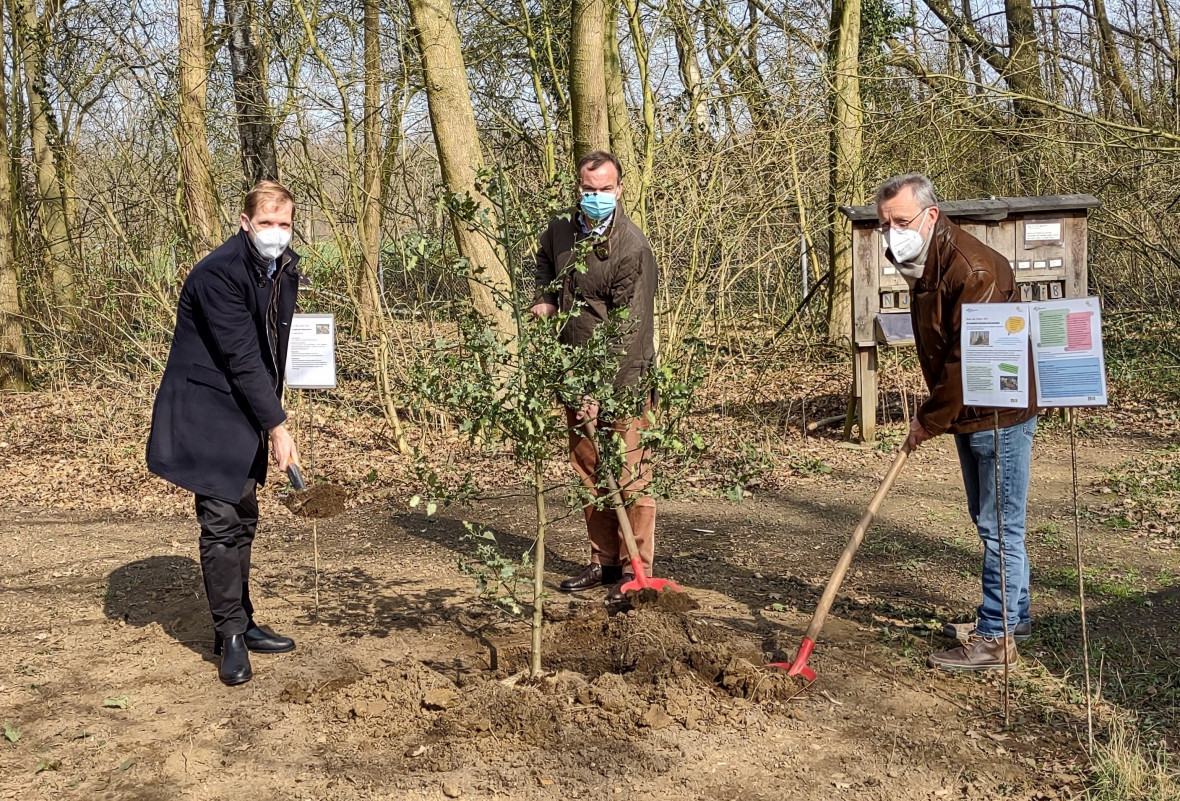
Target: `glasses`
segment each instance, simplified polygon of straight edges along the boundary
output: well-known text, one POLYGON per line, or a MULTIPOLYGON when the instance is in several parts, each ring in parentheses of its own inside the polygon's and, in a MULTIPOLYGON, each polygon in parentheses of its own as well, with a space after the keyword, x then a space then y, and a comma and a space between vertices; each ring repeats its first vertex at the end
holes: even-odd
POLYGON ((923 207, 912 217, 908 220, 894 226, 887 222, 879 224, 875 229, 878 233, 883 235, 894 227, 902 229, 907 229, 920 216, 930 207, 923 207))

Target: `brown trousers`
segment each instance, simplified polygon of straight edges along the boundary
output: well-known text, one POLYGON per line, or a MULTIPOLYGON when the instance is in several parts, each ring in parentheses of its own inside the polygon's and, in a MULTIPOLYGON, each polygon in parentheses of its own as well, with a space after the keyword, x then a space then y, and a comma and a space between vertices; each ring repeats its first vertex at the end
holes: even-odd
MULTIPOLYGON (((656 505, 654 498, 644 493, 651 480, 651 467, 647 452, 639 447, 640 431, 648 426, 646 415, 636 418, 615 420, 611 426, 622 436, 626 448, 623 472, 616 477, 624 498, 633 501, 627 508, 628 518, 646 571, 650 574, 654 557, 656 505)), ((604 509, 597 509, 591 502, 584 507, 591 549, 591 562, 606 566, 631 565, 615 510, 607 502, 604 509)), ((571 464, 583 483, 595 497, 605 497, 608 490, 595 488, 601 477, 596 475, 598 468, 598 452, 594 442, 584 437, 577 416, 577 409, 567 409, 571 464)))

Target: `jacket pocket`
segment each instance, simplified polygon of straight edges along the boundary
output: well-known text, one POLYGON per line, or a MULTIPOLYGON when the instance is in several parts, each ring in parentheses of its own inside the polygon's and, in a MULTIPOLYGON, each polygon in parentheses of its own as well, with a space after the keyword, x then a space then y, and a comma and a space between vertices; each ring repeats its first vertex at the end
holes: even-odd
POLYGON ((231 389, 227 379, 222 372, 202 365, 191 365, 186 378, 191 382, 211 387, 225 393, 230 393, 231 389))

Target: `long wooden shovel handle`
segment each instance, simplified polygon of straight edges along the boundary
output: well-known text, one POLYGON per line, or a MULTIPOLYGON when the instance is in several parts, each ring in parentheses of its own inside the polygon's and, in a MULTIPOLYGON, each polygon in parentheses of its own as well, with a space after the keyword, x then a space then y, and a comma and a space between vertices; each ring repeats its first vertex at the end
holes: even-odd
POLYGON ((827 584, 805 635, 806 640, 814 642, 823 626, 827 615, 852 561, 884 499, 902 468, 910 452, 908 440, 898 452, 860 521, 854 530, 827 584))
MULTIPOLYGON (((639 551, 625 507, 620 489, 613 474, 602 460, 601 452, 598 456, 599 467, 603 472, 608 491, 611 504, 615 511, 628 553, 629 560, 634 564, 641 559, 639 551)), ((593 421, 588 419, 583 424, 587 437, 597 450, 596 429, 593 421)))

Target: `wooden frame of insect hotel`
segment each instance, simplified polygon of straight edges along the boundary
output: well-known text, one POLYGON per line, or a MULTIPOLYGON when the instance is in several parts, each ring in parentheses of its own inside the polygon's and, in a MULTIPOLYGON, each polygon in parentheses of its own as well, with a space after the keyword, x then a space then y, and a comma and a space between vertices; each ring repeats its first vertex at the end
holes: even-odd
MULTIPOLYGON (((1087 241, 1087 214, 1102 204, 1092 195, 1054 195, 939 202, 941 213, 1007 258, 1016 276, 1021 301, 1084 297, 1088 294, 1087 241)), ((913 346, 914 342, 910 311, 910 288, 886 257, 875 205, 839 208, 853 225, 852 304, 853 387, 850 408, 859 427, 861 441, 874 441, 878 400, 877 364, 879 347, 913 346)))

